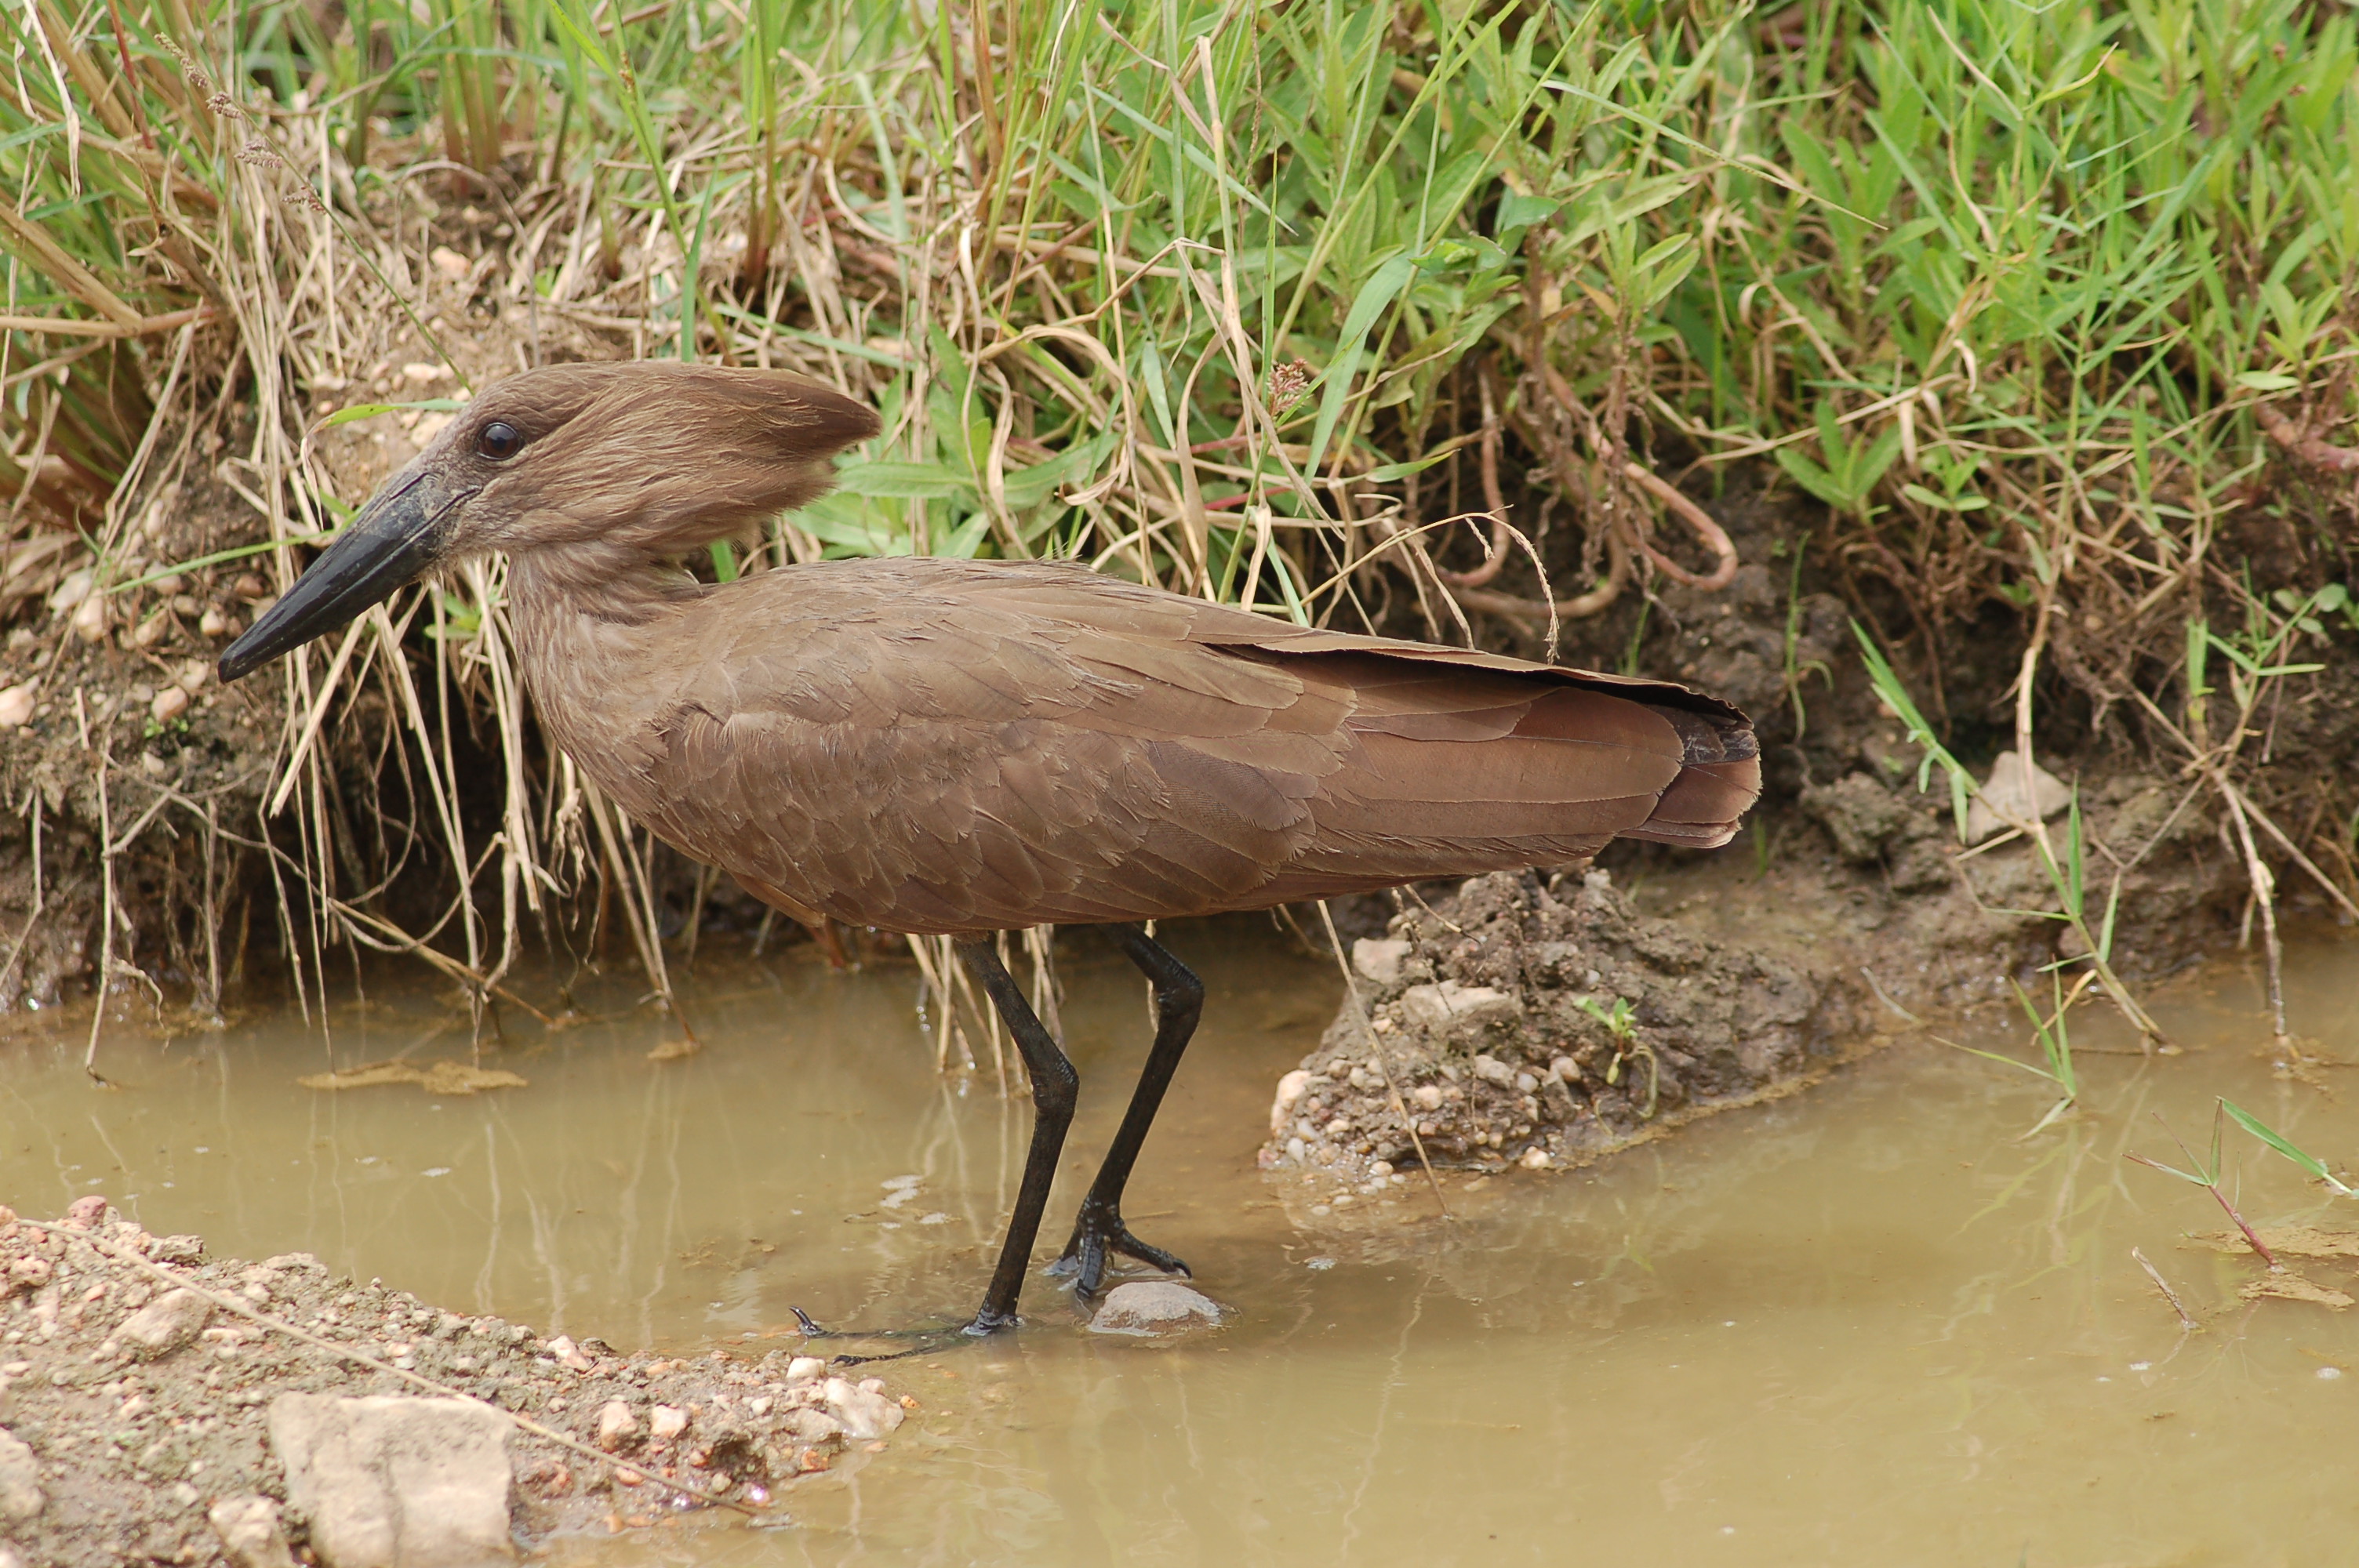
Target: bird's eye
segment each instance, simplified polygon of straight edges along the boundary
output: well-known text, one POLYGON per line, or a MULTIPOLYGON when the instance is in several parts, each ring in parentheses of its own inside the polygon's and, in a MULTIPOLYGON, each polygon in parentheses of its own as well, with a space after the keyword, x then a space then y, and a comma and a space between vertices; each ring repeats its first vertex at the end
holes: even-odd
POLYGON ((504 421, 495 420, 484 426, 478 435, 475 445, 479 455, 496 460, 505 460, 516 454, 524 446, 524 437, 515 427, 504 421))

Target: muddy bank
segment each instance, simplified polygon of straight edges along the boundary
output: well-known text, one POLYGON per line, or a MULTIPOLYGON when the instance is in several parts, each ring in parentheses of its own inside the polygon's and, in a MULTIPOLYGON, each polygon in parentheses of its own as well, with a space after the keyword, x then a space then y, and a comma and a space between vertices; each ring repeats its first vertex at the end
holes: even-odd
MULTIPOLYGON (((2039 970, 2073 948, 2070 929, 2038 912, 2057 908, 2058 892, 2028 841, 1958 846, 1947 801, 1859 772, 1804 792, 1801 808, 1761 830, 1785 845, 1774 858, 1748 854, 1745 844, 1684 863, 1647 855, 1548 875, 1498 873, 1404 900, 1381 931, 1351 940, 1355 989, 1300 1067, 1278 1086, 1262 1166, 1314 1173, 1364 1196, 1405 1184, 1420 1153, 1439 1165, 1489 1170, 1574 1166, 1703 1116, 1792 1091, 1926 1018, 2014 1005, 2010 983, 2046 988, 2039 970)), ((2244 876, 2160 782, 2123 774, 2088 793, 2083 825, 2096 864, 2124 866, 2114 961, 2135 982, 2164 974, 2234 939, 2244 876)))
POLYGON ((505 1560, 559 1532, 647 1529, 718 1507, 766 1525, 789 1522, 795 1483, 878 1454, 916 1401, 792 1350, 722 1349, 694 1359, 616 1353, 595 1339, 544 1338, 515 1322, 448 1313, 376 1282, 338 1279, 308 1253, 252 1261, 206 1260, 198 1237, 153 1237, 88 1196, 55 1226, 27 1223, 0 1207, 0 1563, 9 1568, 93 1568, 127 1560, 277 1568, 299 1560, 343 1568, 398 1561, 417 1568, 505 1560))
MULTIPOLYGON (((1766 794, 1745 834, 1723 850, 1699 855, 1616 844, 1593 866, 1488 878, 1359 902, 1342 916, 1365 1022, 1347 1000, 1311 1054, 1277 1087, 1262 1165, 1305 1173, 1304 1199, 1326 1206, 1374 1196, 1406 1182, 1419 1159, 1481 1170, 1578 1164, 1707 1114, 1791 1091, 1924 1017, 2014 1003, 2012 983, 2048 992, 2042 968, 2083 952, 2060 911, 2062 892, 2027 838, 1980 821, 1962 844, 1946 788, 1918 789, 1921 754, 1864 679, 1844 602, 1747 564, 1725 595, 1666 589, 1644 667, 1732 697, 1752 713, 1763 739, 1766 794)), ((2049 840, 2061 856, 2072 799, 2081 812, 2091 925, 2118 888, 2111 962, 2133 987, 2257 937, 2250 872, 2203 781, 2158 766, 2117 738, 2078 754, 2040 752, 2049 840)), ((2245 786, 2280 819, 2316 829, 2321 807, 2307 766, 2359 770, 2359 671, 2348 660, 2320 671, 2273 722, 2283 741, 2245 786)), ((1791 514, 1757 496, 1720 512, 1751 561, 1778 554, 1791 514)), ((2283 910, 2321 919, 2342 914, 2332 893, 2289 866, 2276 884, 2283 910)), ((1979 751, 1959 744, 1979 778, 1995 781, 2010 730, 1984 722, 1979 751)), ((1615 630, 1582 628, 1593 662, 1615 630)))

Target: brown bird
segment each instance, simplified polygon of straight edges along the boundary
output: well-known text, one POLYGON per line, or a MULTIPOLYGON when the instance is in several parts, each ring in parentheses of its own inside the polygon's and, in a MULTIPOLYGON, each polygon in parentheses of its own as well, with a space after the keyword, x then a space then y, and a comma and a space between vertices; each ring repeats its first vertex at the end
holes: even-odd
POLYGON ((1158 1030, 1136 1090, 1059 1262, 1093 1296, 1112 1253, 1184 1273, 1180 1260, 1128 1233, 1120 1204, 1135 1160, 1201 1008, 1201 984, 1137 924, 1574 860, 1621 836, 1702 848, 1726 843, 1759 790, 1758 747, 1740 711, 1682 687, 1419 643, 1307 628, 1056 563, 909 557, 814 563, 706 585, 679 562, 824 492, 835 454, 879 431, 873 412, 834 390, 783 373, 647 362, 544 367, 487 387, 369 502, 291 589, 222 656, 224 681, 338 627, 444 562, 504 550, 517 645, 539 720, 582 770, 652 831, 795 918, 952 937, 1013 1033, 1032 1079, 1036 1125, 1014 1213, 973 1334, 1010 1325, 1079 1086, 1076 1073, 995 957, 991 934, 1049 923, 1122 923, 1121 946, 1154 986, 1158 1030))

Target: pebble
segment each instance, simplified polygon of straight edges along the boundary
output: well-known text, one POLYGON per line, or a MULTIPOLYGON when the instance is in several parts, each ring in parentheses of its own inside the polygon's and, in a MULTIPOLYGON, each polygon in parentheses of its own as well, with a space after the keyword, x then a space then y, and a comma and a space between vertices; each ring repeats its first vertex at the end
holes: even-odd
POLYGON ((900 1424, 906 1413, 899 1404, 883 1393, 883 1380, 872 1378, 855 1385, 841 1378, 830 1378, 824 1385, 823 1397, 830 1411, 842 1424, 846 1434, 854 1441, 872 1441, 887 1435, 900 1424))
POLYGON ((2020 817, 2028 816, 2035 803, 2040 818, 2051 817, 2070 806, 2072 788, 2034 762, 2031 771, 2031 791, 2027 795, 2020 755, 2012 749, 2000 752, 1976 798, 1970 804, 1965 833, 1970 842, 1980 842, 2006 826, 1999 812, 2020 817))
POLYGON ((164 687, 156 693, 149 706, 150 718, 158 724, 168 723, 185 712, 190 705, 190 699, 188 692, 177 684, 164 687))
POLYGON ((38 1464, 30 1447, 5 1428, 0 1428, 0 1522, 21 1523, 36 1517, 45 1506, 46 1498, 39 1485, 38 1464))
POLYGON ((271 1499, 256 1494, 220 1499, 208 1511, 208 1519, 234 1568, 294 1568, 294 1558, 280 1524, 277 1507, 271 1499))
POLYGON ((1284 1075, 1278 1081, 1270 1114, 1270 1126, 1273 1138, 1282 1134, 1291 1116, 1293 1108, 1302 1098, 1312 1076, 1306 1069, 1298 1068, 1284 1075))
POLYGON ((592 1369, 593 1363, 577 1346, 570 1336, 560 1335, 548 1344, 548 1353, 560 1364, 578 1372, 586 1372, 592 1369))
POLYGON ((1521 1013, 1515 998, 1495 988, 1484 986, 1467 987, 1451 980, 1409 987, 1399 999, 1400 1011, 1409 1022, 1434 1031, 1454 1025, 1468 1026, 1511 1021, 1521 1013))
POLYGON ((679 1436, 690 1423, 688 1411, 677 1407, 658 1404, 651 1409, 648 1425, 650 1437, 657 1442, 669 1442, 679 1436))
POLYGON ((1389 984, 1398 980, 1401 963, 1412 948, 1408 940, 1361 938, 1353 943, 1352 957, 1353 968, 1364 978, 1377 984, 1389 984))
POLYGON ((820 1376, 825 1371, 826 1362, 820 1357, 797 1357, 789 1361, 787 1372, 787 1380, 790 1383, 805 1381, 820 1376))
POLYGON ((211 1303, 189 1289, 178 1288, 167 1292, 125 1321, 114 1337, 121 1346, 141 1360, 155 1360, 168 1355, 192 1341, 210 1319, 212 1309, 211 1303))
POLYGON ((627 1405, 619 1400, 607 1401, 603 1407, 597 1420, 596 1438, 597 1447, 612 1453, 638 1433, 638 1423, 627 1405))
POLYGON ((19 728, 32 718, 36 700, 35 687, 29 683, 12 685, 0 691, 0 729, 19 728))
POLYGON ((83 598, 73 611, 70 623, 75 634, 84 642, 94 643, 103 639, 106 633, 108 618, 108 600, 104 594, 92 592, 83 598))
POLYGON ((1134 1281, 1118 1285, 1108 1294, 1088 1325, 1093 1332, 1139 1335, 1166 1333, 1201 1324, 1218 1324, 1223 1312, 1219 1304, 1194 1289, 1173 1281, 1134 1281))

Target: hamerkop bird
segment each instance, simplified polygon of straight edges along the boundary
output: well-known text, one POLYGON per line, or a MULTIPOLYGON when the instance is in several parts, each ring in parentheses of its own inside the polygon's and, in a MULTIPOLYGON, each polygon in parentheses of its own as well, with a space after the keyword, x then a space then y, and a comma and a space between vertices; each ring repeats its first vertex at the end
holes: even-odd
POLYGON ((1137 925, 1587 857, 1616 835, 1699 848, 1724 844, 1759 790, 1757 746, 1742 713, 1685 688, 1430 645, 1306 628, 1056 563, 916 557, 828 561, 702 584, 679 560, 822 494, 836 454, 879 431, 875 414, 835 390, 783 373, 652 362, 543 367, 489 386, 375 496, 295 585, 220 660, 224 681, 334 629, 442 563, 504 550, 516 642, 540 722, 592 780, 656 834, 795 918, 951 937, 1009 1027, 1029 1072, 1037 1119, 1015 1210, 973 1334, 1010 1325, 1078 1091, 1078 1076, 995 954, 992 934, 1049 923, 1119 923, 1122 949, 1153 985, 1158 1022, 1142 1076, 1059 1262, 1093 1296, 1112 1253, 1184 1273, 1180 1260, 1129 1234, 1120 1210, 1127 1177, 1201 1008, 1198 979, 1137 925))

